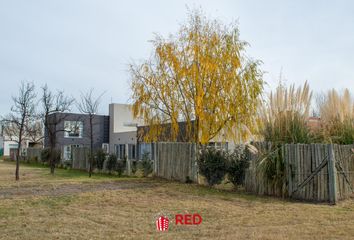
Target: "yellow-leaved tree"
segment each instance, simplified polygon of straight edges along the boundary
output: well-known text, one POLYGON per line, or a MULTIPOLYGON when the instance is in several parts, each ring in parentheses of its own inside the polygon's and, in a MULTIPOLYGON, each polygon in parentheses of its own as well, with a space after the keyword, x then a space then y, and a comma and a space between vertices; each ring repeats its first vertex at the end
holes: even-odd
POLYGON ((262 72, 259 68, 260 61, 254 60, 246 56, 245 49, 249 43, 239 40, 239 31, 236 24, 226 25, 217 20, 210 20, 200 11, 196 10, 189 13, 187 22, 181 26, 178 32, 167 39, 157 35, 153 42, 153 53, 151 58, 139 64, 131 64, 130 69, 132 80, 131 87, 132 91, 133 111, 136 118, 143 118, 149 129, 145 137, 145 141, 157 141, 161 135, 168 129, 169 141, 176 141, 182 126, 179 122, 183 122, 183 133, 188 141, 204 144, 214 138, 235 139, 248 133, 255 125, 257 108, 263 88, 262 72))

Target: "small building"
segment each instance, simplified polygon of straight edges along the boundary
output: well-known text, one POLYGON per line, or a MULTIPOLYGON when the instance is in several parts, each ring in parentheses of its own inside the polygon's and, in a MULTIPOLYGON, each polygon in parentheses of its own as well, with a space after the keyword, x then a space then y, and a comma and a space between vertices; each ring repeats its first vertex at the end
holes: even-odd
MULTIPOLYGON (((10 135, 17 131, 12 130, 11 124, 3 124, 0 128, 0 156, 3 156, 12 160, 16 160, 17 151, 18 147, 18 136, 14 135, 10 135)), ((39 131, 30 134, 26 131, 23 133, 21 145, 21 151, 20 156, 26 156, 27 148, 43 148, 42 133, 43 133, 42 128, 41 122, 38 121, 34 123, 37 125, 36 127, 39 131)))
MULTIPOLYGON (((168 123, 161 125, 161 132, 158 137, 158 142, 193 142, 195 133, 193 123, 194 125, 194 121, 191 122, 191 127, 190 131, 187 131, 187 123, 183 121, 178 122, 178 127, 179 131, 175 139, 172 139, 171 132, 171 124, 168 123)), ((154 143, 145 142, 145 138, 148 133, 150 129, 150 126, 138 126, 137 133, 137 146, 138 154, 140 158, 145 153, 149 154, 151 158, 154 158, 155 153, 154 150, 154 143)), ((219 139, 216 137, 209 141, 207 145, 210 147, 221 150, 231 150, 236 146, 232 140, 224 140, 220 137, 219 139)))
POLYGON ((308 128, 312 131, 318 131, 323 128, 322 123, 322 122, 320 117, 315 117, 313 116, 308 118, 306 123, 307 123, 308 128))
MULTIPOLYGON (((49 116, 49 121, 57 123, 55 127, 55 148, 61 151, 63 161, 64 160, 72 160, 72 149, 75 147, 90 147, 90 124, 89 115, 85 114, 67 113, 54 113, 49 116)), ((108 152, 109 140, 109 116, 103 115, 94 115, 93 122, 93 146, 94 150, 102 148, 108 152)), ((49 147, 49 141, 47 132, 45 132, 45 142, 44 140, 45 147, 49 147)))
POLYGON ((121 104, 113 103, 109 105, 109 120, 110 124, 109 131, 109 152, 117 155, 118 159, 122 159, 126 156, 130 159, 137 159, 137 126, 143 123, 142 121, 134 118, 132 110, 131 105, 127 104, 121 104))

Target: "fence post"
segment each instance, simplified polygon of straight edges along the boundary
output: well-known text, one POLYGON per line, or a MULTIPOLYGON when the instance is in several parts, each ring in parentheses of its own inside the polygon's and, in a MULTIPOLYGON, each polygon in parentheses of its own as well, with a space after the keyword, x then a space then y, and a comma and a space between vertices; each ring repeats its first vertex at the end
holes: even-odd
POLYGON ((158 175, 157 173, 158 169, 157 160, 158 159, 157 152, 157 143, 156 141, 153 145, 154 150, 153 148, 154 156, 153 162, 154 168, 154 175, 158 176, 156 175, 158 175))
POLYGON ((125 156, 126 160, 127 174, 129 177, 131 174, 131 160, 129 158, 129 151, 128 153, 129 149, 128 144, 125 144, 125 156))
POLYGON ((336 186, 337 188, 336 180, 337 172, 336 174, 335 158, 333 150, 333 144, 328 144, 328 156, 329 154, 328 161, 328 183, 329 203, 332 204, 336 204, 337 200, 337 191, 336 186))
POLYGON ((292 173, 290 163, 290 156, 289 152, 290 152, 289 148, 290 148, 288 144, 283 145, 283 147, 285 150, 283 152, 283 157, 285 165, 286 172, 286 176, 288 187, 288 197, 290 197, 291 199, 293 190, 292 187, 292 173))
POLYGON ((193 168, 192 167, 193 171, 194 179, 193 179, 196 183, 200 184, 199 181, 199 172, 198 161, 199 153, 198 144, 196 143, 192 144, 191 146, 193 150, 192 152, 194 152, 194 156, 192 156, 193 168))

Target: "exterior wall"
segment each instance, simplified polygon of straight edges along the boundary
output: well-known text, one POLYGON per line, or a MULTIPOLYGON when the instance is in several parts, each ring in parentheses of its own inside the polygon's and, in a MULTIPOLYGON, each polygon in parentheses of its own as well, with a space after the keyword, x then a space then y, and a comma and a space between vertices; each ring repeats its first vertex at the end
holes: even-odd
POLYGON ((17 149, 17 143, 14 141, 7 141, 5 138, 4 145, 4 156, 10 156, 10 149, 17 149))
MULTIPOLYGON (((85 114, 61 113, 57 113, 52 115, 49 117, 60 119, 59 123, 56 127, 56 148, 60 150, 63 155, 63 150, 64 146, 71 145, 78 145, 81 147, 90 147, 90 127, 89 116, 85 114), (64 126, 65 121, 81 121, 83 124, 82 133, 82 137, 65 137, 64 126)), ((102 115, 95 115, 93 119, 93 148, 95 149, 102 148, 102 143, 108 143, 109 139, 109 117, 102 115)), ((49 147, 47 134, 45 134, 45 146, 49 147)))
MULTIPOLYGON (((10 153, 13 152, 13 154, 18 147, 18 143, 15 141, 10 140, 7 136, 2 136, 3 140, 3 156, 8 157, 12 154, 10 153)), ((28 141, 23 141, 22 144, 22 150, 28 147, 28 141)), ((0 147, 1 149, 1 145, 0 147)))
POLYGON ((135 131, 132 131, 128 132, 121 132, 112 134, 111 141, 109 141, 113 144, 136 144, 137 142, 137 132, 135 131))
POLYGON ((319 130, 323 127, 322 124, 321 118, 317 117, 309 117, 307 120, 307 125, 311 131, 317 131, 319 130))
MULTIPOLYGON (((171 124, 164 124, 163 126, 164 130, 162 131, 161 135, 158 139, 158 142, 193 142, 194 130, 193 124, 190 132, 187 136, 186 126, 186 122, 179 122, 179 131, 177 135, 177 139, 173 140, 172 141, 170 131, 171 127, 171 124)), ((231 139, 224 139, 224 133, 222 130, 217 136, 210 140, 208 145, 220 149, 229 150, 233 151, 237 144, 243 143, 241 142, 236 142, 231 139)), ((138 126, 137 132, 138 152, 141 155, 144 150, 141 149, 140 146, 146 145, 144 138, 149 130, 149 126, 138 126)), ((147 148, 151 148, 148 145, 147 148)))
POLYGON ((137 140, 136 136, 137 132, 136 131, 132 131, 130 132, 126 132, 116 133, 112 134, 114 135, 110 144, 113 147, 110 147, 110 153, 112 153, 116 154, 119 159, 123 159, 124 154, 125 155, 130 159, 135 159, 136 157, 136 148, 137 140), (124 150, 121 149, 124 148, 124 150))
POLYGON ((109 120, 110 124, 109 129, 109 153, 115 153, 115 145, 124 144, 137 144, 137 126, 143 122, 133 118, 133 112, 132 114, 131 106, 126 104, 109 104, 109 120))
POLYGON ((133 125, 135 124, 139 124, 140 122, 133 118, 133 114, 131 108, 131 106, 127 104, 110 104, 109 106, 110 126, 110 132, 116 133, 121 132, 125 132, 136 131, 136 126, 133 125), (128 126, 130 124, 133 126, 128 126))

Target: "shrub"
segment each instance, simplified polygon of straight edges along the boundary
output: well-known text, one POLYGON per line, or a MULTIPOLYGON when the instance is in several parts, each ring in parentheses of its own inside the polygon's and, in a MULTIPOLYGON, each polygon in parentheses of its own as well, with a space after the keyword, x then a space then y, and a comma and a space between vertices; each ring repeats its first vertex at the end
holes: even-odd
POLYGON ((151 173, 153 172, 153 161, 151 161, 149 157, 149 153, 144 153, 142 157, 141 166, 141 167, 143 171, 143 176, 146 177, 151 173))
POLYGON ((103 169, 103 165, 106 158, 106 154, 107 155, 103 150, 104 149, 98 149, 95 154, 96 161, 96 165, 99 170, 102 170, 103 169))
POLYGON ((107 165, 107 169, 109 172, 110 175, 112 171, 115 170, 117 162, 117 156, 114 154, 110 154, 108 158, 107 165))
POLYGON ((39 161, 38 162, 38 157, 36 156, 34 156, 30 158, 26 158, 28 159, 28 163, 38 163, 39 161))
POLYGON ((238 148, 236 148, 233 153, 228 156, 228 162, 229 160, 228 169, 228 177, 235 187, 239 185, 243 185, 244 183, 246 170, 248 169, 249 165, 249 161, 247 157, 247 154, 246 149, 238 148))
POLYGON ((63 164, 64 169, 67 169, 72 167, 72 161, 70 160, 65 160, 64 159, 63 164))
POLYGON ((189 184, 193 183, 193 180, 188 176, 186 176, 186 180, 185 183, 189 184))
POLYGON ((118 160, 116 163, 116 170, 118 174, 118 176, 121 176, 126 168, 126 161, 127 163, 126 159, 122 159, 124 160, 118 160))
POLYGON ((49 153, 50 155, 49 151, 51 151, 47 148, 46 148, 42 150, 41 153, 41 161, 44 162, 48 162, 49 160, 49 153))
POLYGON ((216 184, 220 184, 224 178, 224 177, 227 172, 227 156, 225 152, 216 150, 211 148, 207 149, 202 150, 198 160, 198 165, 200 173, 205 177, 207 181, 209 186, 212 186, 216 184))
POLYGON ((50 151, 50 149, 48 148, 46 148, 41 151, 41 159, 43 163, 49 163, 50 161, 50 155, 52 154, 53 160, 54 160, 54 164, 56 164, 60 163, 61 155, 60 151, 55 149, 54 148, 52 153, 50 151))
POLYGON ((133 175, 137 172, 138 166, 138 161, 131 161, 131 171, 133 175))

